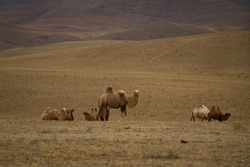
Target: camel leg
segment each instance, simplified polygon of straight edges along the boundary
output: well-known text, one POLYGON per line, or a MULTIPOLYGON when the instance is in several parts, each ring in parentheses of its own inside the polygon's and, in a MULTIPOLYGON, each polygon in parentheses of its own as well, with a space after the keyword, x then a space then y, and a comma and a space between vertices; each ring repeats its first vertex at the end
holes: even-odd
POLYGON ((120 111, 121 109, 121 117, 123 117, 123 112, 125 115, 126 116, 127 115, 126 110, 126 106, 122 106, 124 107, 121 107, 120 111))
POLYGON ((195 122, 195 118, 192 113, 191 120, 191 121, 195 122))
POLYGON ((100 121, 104 121, 103 114, 103 108, 105 107, 100 107, 98 113, 98 118, 96 118, 100 121))
POLYGON ((101 121, 108 121, 109 115, 109 110, 107 106, 102 108, 102 112, 100 117, 101 121))
POLYGON ((107 122, 109 118, 109 111, 106 107, 106 111, 105 118, 107 122))
POLYGON ((219 116, 218 121, 222 122, 222 118, 223 117, 219 116))

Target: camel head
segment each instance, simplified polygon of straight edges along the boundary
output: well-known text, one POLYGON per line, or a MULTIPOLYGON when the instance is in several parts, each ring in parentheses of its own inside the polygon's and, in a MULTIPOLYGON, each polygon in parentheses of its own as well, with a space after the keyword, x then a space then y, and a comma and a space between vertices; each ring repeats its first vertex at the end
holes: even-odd
POLYGON ((222 115, 222 121, 226 121, 231 115, 230 113, 226 113, 222 115))
POLYGON ((133 92, 133 96, 138 97, 139 97, 139 90, 134 90, 133 92))
POLYGON ((130 95, 128 98, 129 101, 128 106, 129 108, 133 108, 136 107, 139 102, 139 90, 134 90, 131 97, 130 95))
POLYGON ((97 110, 97 108, 94 109, 93 107, 90 112, 83 112, 84 116, 87 121, 96 121, 97 119, 97 113, 98 115, 97 110))

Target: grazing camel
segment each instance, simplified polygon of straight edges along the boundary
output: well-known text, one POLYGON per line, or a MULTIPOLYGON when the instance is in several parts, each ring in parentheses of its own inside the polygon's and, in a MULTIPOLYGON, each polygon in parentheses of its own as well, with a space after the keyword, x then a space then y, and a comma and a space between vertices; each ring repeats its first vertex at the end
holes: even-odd
POLYGON ((56 120, 63 121, 67 120, 72 121, 74 120, 74 116, 73 115, 74 109, 67 110, 64 108, 61 109, 61 111, 59 111, 56 109, 52 109, 51 107, 47 107, 43 113, 42 114, 42 120, 56 120))
POLYGON ((193 120, 194 123, 195 121, 195 117, 199 118, 200 120, 201 118, 203 122, 204 118, 206 121, 208 117, 209 110, 206 106, 202 105, 197 105, 199 106, 196 106, 194 110, 192 112, 191 121, 193 120))
POLYGON ((211 121, 211 119, 217 120, 221 122, 224 121, 225 121, 232 115, 229 113, 222 113, 219 107, 218 106, 216 110, 215 106, 213 106, 211 110, 208 114, 208 121, 211 121))
POLYGON ((98 101, 99 110, 98 113, 98 119, 102 121, 104 120, 108 121, 109 115, 109 109, 106 107, 114 108, 118 109, 119 107, 121 111, 121 116, 123 116, 123 114, 127 115, 127 114, 126 110, 127 104, 129 108, 132 108, 136 107, 139 102, 139 90, 134 90, 132 96, 129 96, 126 92, 122 90, 114 91, 112 87, 107 87, 105 91, 100 97, 98 101))

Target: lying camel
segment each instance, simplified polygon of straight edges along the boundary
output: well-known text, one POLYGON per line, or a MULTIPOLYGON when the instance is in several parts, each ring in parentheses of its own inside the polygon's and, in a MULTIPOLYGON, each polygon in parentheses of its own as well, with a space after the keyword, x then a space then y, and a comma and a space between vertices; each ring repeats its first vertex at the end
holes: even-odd
POLYGON ((98 113, 96 107, 94 110, 92 107, 91 112, 83 112, 84 115, 86 120, 89 121, 97 121, 98 119, 98 113))
POLYGON ((56 109, 52 109, 51 107, 47 107, 43 113, 42 114, 42 120, 56 120, 63 121, 67 120, 72 121, 74 120, 73 112, 76 110, 73 109, 67 110, 64 108, 63 108, 59 111, 56 109))

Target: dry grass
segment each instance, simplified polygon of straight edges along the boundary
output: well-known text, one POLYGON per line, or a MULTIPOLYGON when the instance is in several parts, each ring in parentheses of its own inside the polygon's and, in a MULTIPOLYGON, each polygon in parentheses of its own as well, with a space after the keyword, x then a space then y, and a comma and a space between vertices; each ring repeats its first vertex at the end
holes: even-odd
POLYGON ((14 50, 6 52, 0 52, 5 58, 0 58, 0 107, 0 166, 114 166, 249 166, 249 129, 250 88, 249 57, 249 32, 232 32, 188 37, 138 42, 107 42, 88 45, 75 43, 64 49, 56 45, 54 51, 51 45, 31 51, 19 50, 20 55, 14 50), (140 90, 141 100, 136 109, 128 109, 127 117, 121 117, 119 110, 111 110, 110 122, 85 122, 82 112, 97 106, 97 98, 109 84, 116 89, 123 89, 129 93, 136 89, 140 90), (190 122, 191 112, 197 104, 203 104, 210 108, 214 105, 219 105, 222 111, 231 113, 229 120, 222 123, 216 121, 208 122, 199 120, 195 122, 190 122), (47 106, 58 108, 75 108, 75 121, 71 122, 43 121, 39 118, 47 106), (188 144, 183 144, 180 140, 187 140, 188 144))

